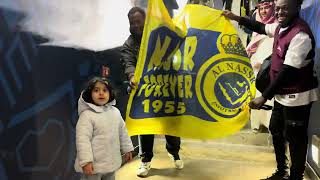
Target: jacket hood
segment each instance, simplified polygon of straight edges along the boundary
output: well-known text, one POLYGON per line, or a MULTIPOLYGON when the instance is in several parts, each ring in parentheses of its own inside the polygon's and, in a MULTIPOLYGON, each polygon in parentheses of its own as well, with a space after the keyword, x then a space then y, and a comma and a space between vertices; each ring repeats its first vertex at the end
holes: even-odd
POLYGON ((79 99, 78 102, 78 115, 80 115, 83 111, 88 110, 94 111, 100 113, 98 112, 102 112, 107 108, 116 104, 116 100, 115 99, 112 101, 108 103, 103 106, 98 106, 94 104, 86 102, 82 97, 83 93, 82 91, 79 99))

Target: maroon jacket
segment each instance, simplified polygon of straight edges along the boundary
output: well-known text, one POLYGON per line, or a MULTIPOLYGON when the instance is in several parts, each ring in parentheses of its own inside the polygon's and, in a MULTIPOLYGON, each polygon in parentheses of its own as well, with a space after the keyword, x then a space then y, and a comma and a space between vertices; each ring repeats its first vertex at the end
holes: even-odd
POLYGON ((296 79, 295 81, 284 83, 281 88, 276 91, 276 94, 289 94, 298 93, 310 90, 317 87, 317 80, 313 72, 314 61, 313 60, 315 53, 314 49, 315 47, 315 41, 312 33, 309 27, 305 21, 300 18, 296 18, 291 26, 287 29, 279 34, 280 29, 280 25, 276 30, 274 38, 272 61, 270 72, 271 81, 275 80, 277 76, 283 65, 288 48, 292 39, 300 32, 304 32, 309 35, 312 41, 312 48, 308 54, 305 60, 312 59, 312 61, 306 66, 298 69, 298 74, 295 75, 296 79))

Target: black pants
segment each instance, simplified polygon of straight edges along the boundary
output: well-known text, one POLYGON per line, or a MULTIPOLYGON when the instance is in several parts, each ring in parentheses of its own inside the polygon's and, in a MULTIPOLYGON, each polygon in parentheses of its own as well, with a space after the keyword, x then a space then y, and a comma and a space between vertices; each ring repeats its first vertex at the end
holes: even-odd
POLYGON ((272 135, 276 159, 277 163, 277 167, 279 171, 283 171, 288 168, 287 163, 287 158, 285 154, 286 147, 285 145, 287 141, 289 144, 290 155, 291 159, 290 176, 291 179, 302 179, 305 168, 306 157, 308 144, 308 132, 307 132, 310 114, 311 104, 300 106, 290 107, 281 105, 281 104, 275 101, 270 122, 269 128, 272 135))
MULTIPOLYGON (((154 139, 154 135, 140 135, 140 142, 142 153, 140 156, 142 158, 142 162, 150 162, 153 157, 153 151, 154 139)), ((166 148, 169 153, 173 155, 175 159, 180 156, 178 155, 180 148, 180 144, 181 142, 180 137, 165 135, 166 141, 166 148)))

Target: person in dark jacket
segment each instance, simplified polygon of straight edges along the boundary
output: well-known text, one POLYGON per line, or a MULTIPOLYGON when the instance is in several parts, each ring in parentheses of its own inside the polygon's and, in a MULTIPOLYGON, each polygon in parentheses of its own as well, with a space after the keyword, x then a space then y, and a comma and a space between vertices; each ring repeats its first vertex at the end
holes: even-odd
MULTIPOLYGON (((128 16, 130 24, 130 32, 131 34, 124 44, 121 50, 121 56, 122 56, 121 60, 125 70, 125 74, 127 75, 129 81, 132 88, 136 88, 136 84, 134 81, 134 74, 136 65, 143 32, 145 17, 146 16, 144 10, 138 7, 134 7, 129 11, 128 16)), ((137 172, 137 175, 141 177, 147 176, 148 173, 151 167, 151 161, 153 157, 153 153, 154 135, 140 135, 141 156, 140 154, 142 163, 137 172)), ((182 169, 184 165, 182 160, 181 160, 179 155, 180 145, 181 142, 180 137, 165 135, 166 141, 166 148, 169 153, 169 155, 174 161, 175 167, 178 169, 182 169)))
POLYGON ((267 99, 275 98, 274 108, 273 109, 269 128, 272 135, 277 165, 277 171, 270 177, 265 180, 278 180, 282 179, 297 180, 302 180, 305 168, 306 158, 308 143, 308 132, 307 132, 311 107, 313 102, 319 99, 317 79, 313 71, 315 51, 315 42, 314 37, 307 23, 299 17, 299 11, 303 0, 277 0, 275 10, 275 16, 280 25, 272 24, 263 24, 259 22, 254 22, 242 17, 237 16, 229 11, 224 11, 223 15, 261 34, 266 34, 274 37, 272 61, 270 72, 271 83, 261 96, 252 100, 249 105, 253 109, 258 109, 265 103, 267 99), (290 177, 288 177, 288 171, 287 158, 285 153, 287 141, 289 146, 291 160, 290 177))

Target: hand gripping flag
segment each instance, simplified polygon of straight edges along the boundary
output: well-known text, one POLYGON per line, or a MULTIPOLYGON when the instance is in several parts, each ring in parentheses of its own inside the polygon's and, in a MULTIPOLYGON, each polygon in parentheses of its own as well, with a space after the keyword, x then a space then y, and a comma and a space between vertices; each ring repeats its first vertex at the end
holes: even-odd
POLYGON ((126 121, 130 135, 147 134, 163 134, 189 138, 206 139, 227 136, 240 130, 247 122, 249 118, 249 110, 248 103, 254 95, 255 91, 254 83, 255 77, 248 58, 235 29, 227 19, 221 15, 221 11, 200 5, 186 5, 183 11, 172 20, 161 0, 149 0, 146 20, 135 75, 135 79, 138 84, 138 88, 132 91, 127 108, 126 121))

